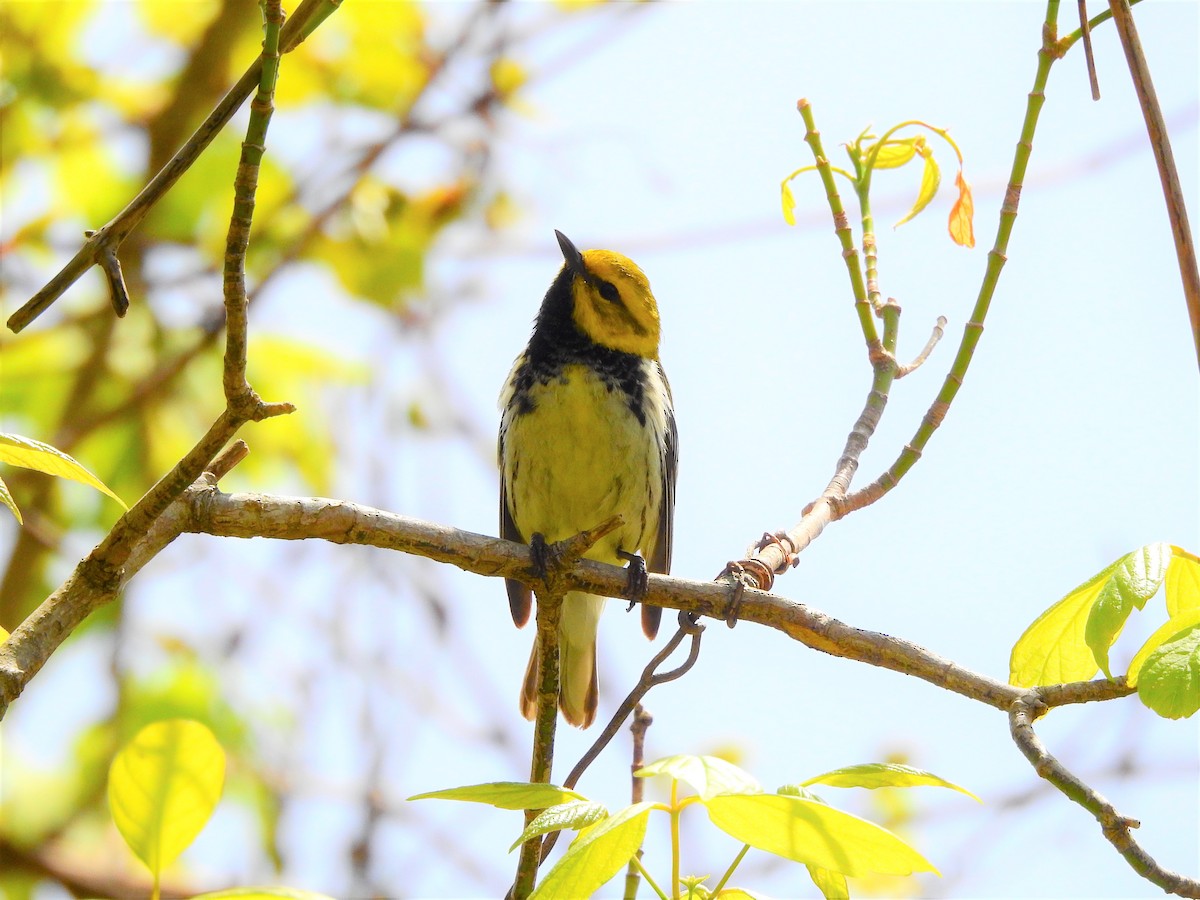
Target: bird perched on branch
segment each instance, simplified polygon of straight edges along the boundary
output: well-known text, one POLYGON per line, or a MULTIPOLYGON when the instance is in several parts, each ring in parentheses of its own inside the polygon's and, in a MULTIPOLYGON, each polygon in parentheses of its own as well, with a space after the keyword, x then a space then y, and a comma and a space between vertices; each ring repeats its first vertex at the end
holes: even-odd
MULTIPOLYGON (((641 269, 625 256, 606 250, 579 251, 562 233, 555 231, 565 262, 543 299, 528 345, 515 362, 500 396, 500 535, 508 540, 533 543, 536 549, 592 528, 619 513, 624 523, 585 552, 586 558, 617 565, 629 562, 631 588, 644 583, 645 570, 666 574, 670 567, 677 452, 677 433, 669 386, 659 359, 660 322, 656 301, 641 269)), ((596 634, 605 598, 571 591, 563 599, 559 635, 560 681, 559 706, 568 723, 585 729, 593 722, 597 707, 596 634)), ((520 696, 520 709, 528 720, 535 716, 539 681, 539 654, 536 639, 520 696)), ((513 579, 506 583, 513 620, 520 627, 528 621, 532 603, 531 588, 513 579)), ((652 639, 658 630, 661 608, 641 606, 643 632, 652 639)))

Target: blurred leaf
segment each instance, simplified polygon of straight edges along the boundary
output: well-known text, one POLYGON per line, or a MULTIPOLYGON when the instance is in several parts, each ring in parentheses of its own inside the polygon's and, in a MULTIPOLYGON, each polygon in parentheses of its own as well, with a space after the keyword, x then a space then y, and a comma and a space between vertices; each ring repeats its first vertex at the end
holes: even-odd
POLYGON ((118 502, 123 509, 128 509, 124 502, 95 476, 70 456, 47 444, 31 439, 10 434, 0 433, 0 461, 55 476, 83 483, 100 491, 118 502))
POLYGON ((937 871, 922 855, 895 835, 875 824, 824 805, 790 796, 765 794, 719 795, 703 801, 715 826, 740 841, 787 859, 824 868, 853 877, 875 872, 886 874, 909 874, 916 871, 937 871))
POLYGON ((579 830, 602 820, 608 817, 607 809, 600 803, 584 800, 579 800, 556 805, 545 809, 534 818, 509 849, 509 853, 531 838, 559 830, 579 830))
MULTIPOLYGON (((435 58, 426 52, 424 15, 419 4, 410 0, 390 0, 385 3, 345 4, 289 56, 290 62, 277 88, 276 101, 280 109, 312 102, 358 105, 399 116, 407 110, 427 81, 435 58)), ((248 60, 259 48, 248 39, 238 55, 248 60)))
POLYGON ((256 887, 240 887, 196 895, 191 900, 334 900, 326 895, 310 891, 284 887, 264 886, 256 887))
POLYGON ((1 477, 0 479, 0 503, 11 511, 19 524, 23 525, 23 519, 21 514, 11 495, 10 491, 1 477))
POLYGON ((136 191, 138 186, 130 175, 119 168, 93 108, 82 108, 61 114, 56 122, 58 133, 55 143, 53 168, 59 200, 59 209, 64 213, 77 213, 86 222, 96 227, 112 218, 136 191))
MULTIPOLYGON (((190 0, 186 8, 186 14, 181 14, 179 0, 138 0, 137 9, 140 18, 147 29, 153 34, 167 38, 179 45, 190 46, 198 40, 221 8, 218 0, 190 0)), ((252 14, 252 9, 247 3, 247 11, 252 14)))
POLYGON ((1106 676, 1111 679, 1108 662, 1108 651, 1119 635, 1134 607, 1141 609, 1158 590, 1164 579, 1171 556, 1171 546, 1162 542, 1145 546, 1120 559, 1104 583, 1091 608, 1085 628, 1085 640, 1093 652, 1096 661, 1106 676))
POLYGON ((581 835, 535 889, 530 898, 591 897, 596 891, 626 865, 641 845, 645 835, 648 815, 655 803, 636 803, 594 825, 581 835))
POLYGON ((1140 668, 1137 685, 1139 697, 1146 706, 1165 718, 1174 719, 1191 717, 1200 707, 1200 624, 1193 624, 1159 645, 1148 656, 1140 668))
POLYGON ((975 247, 975 238, 973 228, 973 220, 974 210, 973 197, 970 185, 966 182, 960 169, 955 178, 955 185, 958 191, 958 196, 953 205, 949 216, 948 229, 952 240, 960 246, 971 248, 975 247))
POLYGON ((981 802, 980 798, 967 789, 947 781, 932 773, 904 765, 892 763, 869 763, 842 767, 806 780, 801 785, 824 784, 841 788, 860 787, 872 789, 886 787, 938 786, 955 790, 981 802))
POLYGON ((1182 548, 1172 545, 1171 550, 1171 558, 1167 568, 1165 583, 1166 606, 1169 615, 1174 616, 1184 612, 1200 609, 1200 559, 1182 548))
POLYGON ((493 61, 489 69, 489 73, 493 88, 498 96, 507 103, 512 97, 528 80, 528 73, 524 66, 512 58, 502 57, 493 61))
POLYGON ((897 227, 911 220, 923 210, 935 196, 940 185, 940 170, 931 149, 923 144, 916 146, 916 152, 924 158, 924 164, 919 194, 917 199, 910 211, 893 226, 897 227))
POLYGON ((222 745, 233 750, 245 750, 249 744, 249 727, 246 721, 226 700, 219 679, 211 668, 194 658, 189 657, 174 662, 144 677, 126 679, 122 686, 122 735, 128 735, 154 721, 179 718, 198 721, 215 733, 222 745))
POLYGON ((1131 661, 1126 676, 1126 683, 1130 686, 1137 686, 1141 669, 1151 654, 1159 647, 1188 629, 1200 623, 1200 609, 1191 609, 1173 616, 1148 637, 1131 661))
POLYGON ((517 810, 539 810, 563 804, 569 801, 579 801, 587 799, 576 792, 551 785, 522 782, 495 782, 433 791, 412 796, 406 799, 410 801, 425 799, 443 799, 482 803, 502 809, 517 810))
POLYGON ((677 755, 661 759, 642 768, 634 773, 636 777, 649 777, 655 775, 665 775, 689 785, 704 799, 726 792, 756 792, 762 790, 758 782, 742 769, 723 759, 713 756, 677 755))
POLYGON ((110 771, 108 796, 114 822, 128 845, 152 872, 155 882, 155 896, 162 869, 176 858, 203 829, 220 799, 225 767, 225 753, 213 735, 204 725, 191 720, 173 719, 152 724, 143 729, 115 756, 110 771))

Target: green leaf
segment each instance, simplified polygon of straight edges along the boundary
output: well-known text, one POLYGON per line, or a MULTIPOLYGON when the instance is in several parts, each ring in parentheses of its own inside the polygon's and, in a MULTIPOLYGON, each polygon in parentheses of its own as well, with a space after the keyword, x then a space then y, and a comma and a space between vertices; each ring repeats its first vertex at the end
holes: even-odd
POLYGON ((1091 649, 1096 663, 1110 680, 1108 651, 1121 632, 1133 608, 1143 608, 1147 600, 1155 594, 1163 582, 1171 556, 1171 546, 1160 542, 1144 546, 1118 561, 1093 603, 1085 626, 1085 641, 1091 649))
POLYGON ((1165 592, 1168 614, 1173 617, 1185 611, 1200 609, 1200 558, 1177 546, 1171 546, 1171 561, 1168 565, 1165 582, 1165 592))
POLYGON ((806 867, 813 882, 821 892, 825 900, 849 900, 850 896, 845 876, 840 873, 809 864, 806 867))
POLYGON ((327 895, 309 891, 292 888, 273 886, 256 886, 254 887, 237 887, 194 896, 191 900, 334 900, 327 895))
POLYGON ((1181 631, 1151 652, 1140 669, 1138 680, 1138 694, 1144 705, 1166 718, 1174 719, 1191 717, 1200 707, 1200 623, 1181 631))
POLYGON ((124 502, 94 475, 70 456, 47 444, 17 435, 0 433, 0 461, 89 485, 116 500, 123 509, 128 509, 124 502))
POLYGON ((572 801, 587 800, 584 796, 573 791, 546 784, 522 782, 494 782, 440 790, 411 796, 407 800, 434 799, 454 800, 487 804, 500 809, 519 810, 545 809, 572 801))
POLYGON ((703 802, 714 825, 740 841, 782 857, 855 877, 872 873, 906 875, 916 871, 937 871, 922 855, 895 835, 878 825, 824 805, 794 797, 775 794, 718 795, 703 802))
POLYGON ((782 199, 782 209, 785 220, 788 225, 793 226, 797 223, 794 212, 796 205, 795 199, 788 180, 784 180, 781 185, 782 199))
POLYGON ((602 820, 608 816, 608 810, 600 803, 584 800, 580 800, 556 805, 545 809, 533 819, 509 849, 510 853, 531 838, 552 832, 566 829, 579 830, 602 820))
POLYGON ((630 806, 594 825, 582 833, 534 891, 530 899, 589 897, 626 865, 641 845, 646 831, 648 814, 655 804, 643 801, 630 806))
POLYGON ((110 768, 108 786, 109 805, 117 828, 131 849, 150 869, 156 884, 162 869, 176 859, 206 825, 221 795, 225 769, 225 753, 209 729, 199 722, 183 719, 173 719, 149 724, 117 753, 110 768))
POLYGON ((661 759, 642 768, 634 773, 636 777, 648 777, 654 775, 665 775, 690 785, 703 800, 722 793, 734 792, 745 793, 761 792, 762 788, 756 780, 742 769, 719 757, 709 756, 677 755, 661 759))
POLYGON ((1048 609, 1031 624, 1014 645, 1010 661, 1010 683, 1020 687, 1027 687, 1085 680, 1093 676, 1099 667, 1096 658, 1085 637, 1089 617, 1093 606, 1105 585, 1135 553, 1116 560, 1048 609))
POLYGON ((0 478, 0 503, 9 509, 15 517, 18 523, 23 525, 23 518, 11 495, 11 493, 2 478, 0 478))
POLYGON ((940 170, 933 156, 932 150, 924 146, 919 146, 916 151, 924 158, 924 165, 919 195, 911 210, 893 226, 897 227, 911 220, 923 210, 935 196, 940 185, 940 170))
POLYGON ((924 785, 944 787, 960 792, 980 802, 980 798, 967 789, 947 781, 932 773, 901 764, 887 763, 869 763, 843 767, 814 777, 802 782, 801 787, 816 784, 825 784, 836 787, 860 787, 872 789, 883 787, 908 787, 924 785))
POLYGON ((1148 637, 1131 661, 1126 677, 1126 682, 1130 687, 1138 685, 1140 671, 1149 657, 1158 647, 1177 636, 1183 631, 1200 623, 1200 609, 1192 609, 1173 616, 1148 637))

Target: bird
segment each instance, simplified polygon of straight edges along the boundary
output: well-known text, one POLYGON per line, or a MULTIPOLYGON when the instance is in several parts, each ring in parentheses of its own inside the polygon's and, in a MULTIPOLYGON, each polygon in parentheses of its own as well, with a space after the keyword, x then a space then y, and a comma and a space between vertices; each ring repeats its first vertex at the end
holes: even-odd
MULTIPOLYGON (((554 231, 565 261, 542 300, 527 347, 516 359, 501 392, 498 449, 500 471, 500 535, 510 541, 532 544, 536 564, 539 548, 590 529, 619 513, 624 524, 598 541, 584 556, 595 561, 629 566, 630 594, 645 588, 646 571, 668 575, 671 563, 678 435, 670 387, 659 358, 660 317, 646 274, 626 256, 604 249, 579 250, 562 232, 554 231)), ((598 701, 596 646, 598 623, 606 598, 572 590, 563 597, 559 630, 560 710, 568 724, 586 729, 595 719, 598 701)), ((520 695, 520 710, 526 719, 535 718, 540 675, 539 642, 535 639, 520 695)), ((511 615, 518 628, 528 623, 532 605, 532 589, 518 580, 505 579, 511 615)), ((642 631, 651 640, 657 633, 662 609, 641 605, 642 631)))

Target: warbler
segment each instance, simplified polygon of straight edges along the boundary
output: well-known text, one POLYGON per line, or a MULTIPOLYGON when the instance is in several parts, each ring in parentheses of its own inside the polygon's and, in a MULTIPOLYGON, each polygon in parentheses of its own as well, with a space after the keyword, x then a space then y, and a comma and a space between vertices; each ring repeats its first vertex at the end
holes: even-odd
MULTIPOLYGON (((615 565, 629 561, 631 587, 645 583, 646 570, 667 575, 670 566, 677 463, 677 430, 669 385, 659 359, 660 321, 656 302, 644 272, 624 255, 605 250, 580 251, 561 232, 555 231, 565 262, 542 301, 527 347, 516 360, 502 390, 498 448, 501 472, 500 535, 509 540, 541 546, 568 538, 620 514, 624 524, 600 540, 584 556, 615 565)), ((559 705, 566 722, 585 729, 593 722, 597 707, 596 635, 605 597, 570 591, 563 599, 559 633, 560 684, 559 705)), ((520 709, 527 720, 535 717, 539 679, 539 651, 535 640, 520 696, 520 709)), ((513 579, 506 584, 513 621, 520 628, 529 620, 532 600, 530 588, 513 579)), ((656 635, 662 609, 641 605, 642 628, 648 639, 656 635)))

